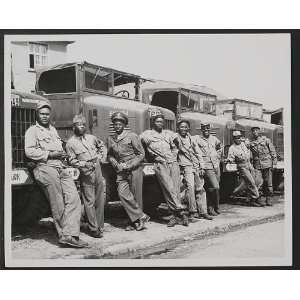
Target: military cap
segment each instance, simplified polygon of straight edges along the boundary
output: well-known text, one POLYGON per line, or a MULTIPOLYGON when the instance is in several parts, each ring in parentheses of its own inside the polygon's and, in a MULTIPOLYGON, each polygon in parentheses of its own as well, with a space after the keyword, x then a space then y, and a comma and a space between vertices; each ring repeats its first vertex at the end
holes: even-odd
POLYGON ((159 117, 164 118, 164 115, 160 109, 153 109, 151 110, 150 111, 150 117, 152 120, 153 121, 159 117))
POLYGON ((241 132, 237 130, 234 130, 232 134, 234 138, 235 137, 241 137, 241 132))
POLYGON ((259 129, 261 128, 257 126, 253 126, 252 128, 251 126, 251 131, 255 129, 261 130, 259 129))
POLYGON ((80 123, 80 122, 82 123, 86 123, 86 118, 81 114, 77 115, 75 115, 73 119, 73 124, 80 123))
POLYGON ((46 100, 39 100, 37 103, 36 111, 37 109, 37 111, 44 107, 48 107, 51 111, 51 104, 48 100, 44 99, 46 100))
POLYGON ((203 130, 207 128, 208 129, 210 129, 210 124, 208 123, 201 123, 201 130, 203 130))
POLYGON ((190 127, 190 122, 188 120, 184 119, 179 119, 177 123, 178 128, 180 125, 180 124, 185 123, 190 127))
POLYGON ((124 122, 126 126, 128 123, 128 119, 127 115, 122 112, 116 112, 112 114, 111 119, 113 123, 116 119, 117 120, 124 122))

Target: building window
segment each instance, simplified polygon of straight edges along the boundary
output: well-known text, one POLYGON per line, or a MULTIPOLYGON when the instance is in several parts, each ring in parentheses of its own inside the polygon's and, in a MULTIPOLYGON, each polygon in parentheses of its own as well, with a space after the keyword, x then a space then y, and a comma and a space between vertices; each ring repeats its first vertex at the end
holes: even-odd
POLYGON ((47 65, 48 46, 43 44, 35 43, 29 43, 29 67, 31 70, 35 70, 38 67, 42 67, 47 65))

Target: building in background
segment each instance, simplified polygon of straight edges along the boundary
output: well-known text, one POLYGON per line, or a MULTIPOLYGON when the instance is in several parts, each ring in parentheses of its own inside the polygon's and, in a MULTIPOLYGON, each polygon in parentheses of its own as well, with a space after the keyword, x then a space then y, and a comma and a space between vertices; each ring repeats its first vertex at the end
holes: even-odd
POLYGON ((38 41, 30 42, 26 41, 22 42, 20 41, 11 42, 11 49, 12 75, 13 85, 15 89, 25 92, 32 92, 35 88, 36 74, 36 70, 47 66, 65 63, 67 58, 67 46, 74 41, 38 41))

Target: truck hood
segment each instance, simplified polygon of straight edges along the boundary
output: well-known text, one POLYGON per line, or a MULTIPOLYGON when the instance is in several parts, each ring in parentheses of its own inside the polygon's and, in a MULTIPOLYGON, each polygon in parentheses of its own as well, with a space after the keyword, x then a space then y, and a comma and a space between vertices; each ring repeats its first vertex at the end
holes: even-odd
MULTIPOLYGON (((84 96, 84 103, 88 105, 98 106, 110 108, 114 110, 118 110, 127 111, 129 117, 133 115, 134 113, 138 112, 143 113, 141 112, 149 111, 154 108, 156 108, 157 107, 151 105, 142 103, 137 101, 129 100, 125 98, 114 97, 103 95, 86 95, 88 96, 84 96)), ((171 111, 167 109, 161 108, 159 108, 164 114, 166 118, 167 119, 171 120, 175 120, 175 114, 171 111)))

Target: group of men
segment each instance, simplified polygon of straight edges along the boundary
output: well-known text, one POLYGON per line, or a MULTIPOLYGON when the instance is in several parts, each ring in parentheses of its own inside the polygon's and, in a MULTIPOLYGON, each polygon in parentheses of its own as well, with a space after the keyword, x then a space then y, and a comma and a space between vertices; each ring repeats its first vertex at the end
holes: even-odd
MULTIPOLYGON (((49 101, 39 101, 37 105, 36 123, 27 130, 25 136, 25 155, 36 163, 33 172, 36 182, 40 185, 49 201, 60 244, 79 248, 86 247, 87 243, 80 239, 81 201, 74 182, 67 171, 68 167, 72 166, 80 169, 80 189, 90 235, 95 238, 103 237, 104 225, 105 184, 100 165, 107 160, 115 170, 118 194, 129 220, 125 230, 143 230, 150 217, 143 212, 142 188, 143 182, 142 164, 146 155, 148 161, 153 163, 155 173, 171 215, 167 226, 172 227, 178 224, 185 226, 199 218, 211 220, 220 213, 219 203, 220 163, 222 151, 222 144, 216 137, 210 134, 210 124, 201 124, 202 135, 190 136, 190 124, 188 120, 179 120, 177 133, 164 129, 164 114, 158 109, 151 111, 151 129, 144 131, 140 136, 124 128, 128 123, 128 117, 123 112, 114 112, 111 117, 115 133, 109 137, 106 144, 97 137, 86 133, 86 121, 83 115, 75 115, 73 121, 73 135, 64 146, 56 130, 50 123, 51 105, 49 101), (185 192, 183 197, 181 191, 181 173, 184 179, 185 192)), ((254 140, 249 143, 242 142, 240 132, 234 131, 234 143, 230 148, 226 162, 233 162, 237 164, 240 175, 244 179, 254 206, 260 206, 258 189, 253 178, 253 169, 250 159, 251 153, 255 169, 260 170, 267 187, 267 205, 271 205, 272 185, 272 169, 276 163, 276 154, 273 146, 269 139, 258 135, 258 128, 252 128, 254 140)))

